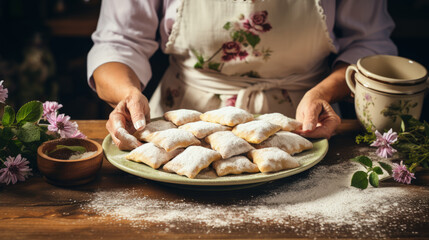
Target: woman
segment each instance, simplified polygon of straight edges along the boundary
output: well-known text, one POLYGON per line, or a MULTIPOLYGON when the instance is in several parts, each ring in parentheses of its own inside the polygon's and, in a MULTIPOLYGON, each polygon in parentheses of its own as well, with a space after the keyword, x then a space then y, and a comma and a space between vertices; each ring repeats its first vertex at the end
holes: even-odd
POLYGON ((347 65, 364 56, 378 54, 396 54, 396 48, 389 38, 394 25, 386 9, 386 1, 346 1, 324 0, 320 1, 272 0, 169 0, 122 1, 105 0, 102 4, 97 30, 92 36, 95 43, 88 56, 88 77, 90 86, 97 91, 99 97, 115 107, 108 120, 107 127, 115 143, 122 149, 132 149, 141 144, 132 136, 133 131, 144 128, 149 116, 156 117, 171 109, 186 108, 205 111, 229 105, 240 107, 254 113, 281 112, 302 122, 304 127, 298 132, 309 138, 330 137, 341 120, 330 105, 349 94, 344 75, 347 65), (141 92, 152 76, 148 60, 157 49, 156 34, 158 28, 161 38, 160 44, 164 52, 170 54, 170 65, 149 104, 141 92))

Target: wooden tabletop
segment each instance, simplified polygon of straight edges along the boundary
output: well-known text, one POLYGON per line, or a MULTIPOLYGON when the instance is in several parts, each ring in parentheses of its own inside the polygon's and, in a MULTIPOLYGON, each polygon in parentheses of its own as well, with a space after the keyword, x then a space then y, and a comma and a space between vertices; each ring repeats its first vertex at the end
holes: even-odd
MULTIPOLYGON (((0 185, 0 239, 101 239, 188 238, 292 238, 296 239, 311 238, 405 238, 429 239, 429 178, 427 173, 419 174, 416 181, 411 185, 400 184, 390 180, 383 182, 381 187, 388 187, 396 191, 404 190, 412 192, 416 210, 404 215, 403 211, 398 217, 380 217, 375 226, 364 226, 359 230, 328 224, 322 225, 308 221, 291 220, 280 226, 269 221, 257 224, 245 223, 238 227, 223 226, 209 229, 204 223, 175 222, 173 227, 168 223, 147 221, 143 223, 137 220, 122 218, 113 214, 100 213, 87 207, 97 193, 116 190, 123 192, 130 191, 144 201, 167 199, 172 202, 179 201, 183 203, 216 205, 221 212, 237 203, 255 196, 266 194, 275 186, 285 185, 289 179, 278 180, 262 186, 244 190, 223 192, 191 191, 164 185, 125 173, 104 160, 101 172, 95 181, 85 185, 71 188, 64 188, 51 185, 44 181, 41 176, 34 176, 24 182, 8 186, 0 185)), ((357 154, 357 146, 354 142, 354 137, 360 128, 356 120, 344 120, 336 135, 329 140, 330 147, 328 153, 322 162, 317 165, 326 166, 346 161, 357 154)), ((106 135, 105 121, 95 120, 78 121, 80 130, 89 137, 101 143, 106 135)), ((307 178, 309 174, 305 172, 294 176, 294 181, 299 181, 307 178)), ((375 216, 363 214, 356 219, 370 219, 375 216)), ((365 148, 359 147, 359 152, 365 152, 365 148)), ((364 191, 377 191, 377 189, 368 189, 364 191)))

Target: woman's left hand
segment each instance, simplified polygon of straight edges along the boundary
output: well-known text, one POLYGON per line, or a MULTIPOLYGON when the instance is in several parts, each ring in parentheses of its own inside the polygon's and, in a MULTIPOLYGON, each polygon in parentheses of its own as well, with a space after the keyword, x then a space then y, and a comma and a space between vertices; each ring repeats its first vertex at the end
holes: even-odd
POLYGON ((341 121, 340 117, 337 115, 329 103, 325 100, 317 97, 317 94, 314 94, 309 91, 303 98, 298 106, 296 116, 297 120, 303 123, 301 130, 297 130, 296 132, 301 135, 305 137, 312 138, 325 138, 329 139, 334 133, 337 127, 340 125, 341 121))
POLYGON ((338 62, 334 68, 331 74, 304 95, 297 108, 296 115, 297 120, 303 123, 302 129, 296 131, 297 133, 309 138, 330 138, 334 133, 336 129, 341 123, 341 119, 335 112, 329 102, 335 102, 347 96, 350 92, 345 80, 345 72, 349 64, 342 62, 338 62))

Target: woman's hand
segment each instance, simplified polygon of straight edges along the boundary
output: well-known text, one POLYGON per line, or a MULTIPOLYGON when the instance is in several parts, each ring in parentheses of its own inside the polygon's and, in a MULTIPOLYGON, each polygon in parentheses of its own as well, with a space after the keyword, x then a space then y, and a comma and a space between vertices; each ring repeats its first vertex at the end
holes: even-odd
POLYGON ((302 129, 295 132, 306 137, 313 138, 325 138, 329 139, 334 133, 336 129, 341 122, 340 118, 335 112, 328 102, 310 91, 303 97, 303 98, 298 106, 296 116, 297 120, 303 123, 302 129))
POLYGON ((106 124, 106 128, 110 133, 115 144, 122 150, 131 150, 141 145, 141 143, 132 135, 136 130, 140 130, 145 127, 147 122, 150 118, 150 114, 148 102, 147 98, 139 91, 136 91, 131 93, 124 99, 120 101, 113 111, 112 111, 106 124))
POLYGON ((93 77, 98 96, 108 103, 114 108, 109 117, 106 127, 110 133, 115 144, 122 150, 130 150, 135 148, 142 144, 132 135, 137 130, 143 129, 150 118, 150 112, 147 98, 141 93, 142 89, 142 85, 133 70, 126 65, 118 62, 108 62, 98 67, 94 72, 93 77))
POLYGON ((338 62, 331 74, 313 88, 306 93, 297 107, 296 116, 297 120, 303 123, 302 129, 297 131, 296 132, 306 137, 313 138, 330 138, 334 133, 341 122, 340 118, 331 107, 330 102, 335 102, 343 98, 351 92, 345 82, 345 73, 348 63, 338 62))

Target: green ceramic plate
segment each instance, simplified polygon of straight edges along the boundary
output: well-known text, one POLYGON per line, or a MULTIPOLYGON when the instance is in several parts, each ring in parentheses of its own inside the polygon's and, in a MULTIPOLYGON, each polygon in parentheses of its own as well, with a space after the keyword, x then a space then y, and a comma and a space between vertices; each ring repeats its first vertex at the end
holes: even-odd
POLYGON ((266 182, 294 175, 304 171, 312 167, 322 160, 328 150, 328 142, 326 139, 322 139, 313 141, 314 147, 312 149, 296 155, 295 156, 301 165, 300 167, 294 169, 286 170, 274 173, 260 173, 235 175, 204 179, 198 178, 192 179, 172 173, 168 173, 161 170, 156 170, 142 163, 138 163, 124 159, 128 152, 119 150, 112 140, 109 134, 104 140, 102 145, 104 150, 104 153, 108 161, 120 169, 131 174, 145 178, 165 183, 196 186, 208 186, 212 187, 219 186, 232 186, 245 185, 259 185, 266 182))

